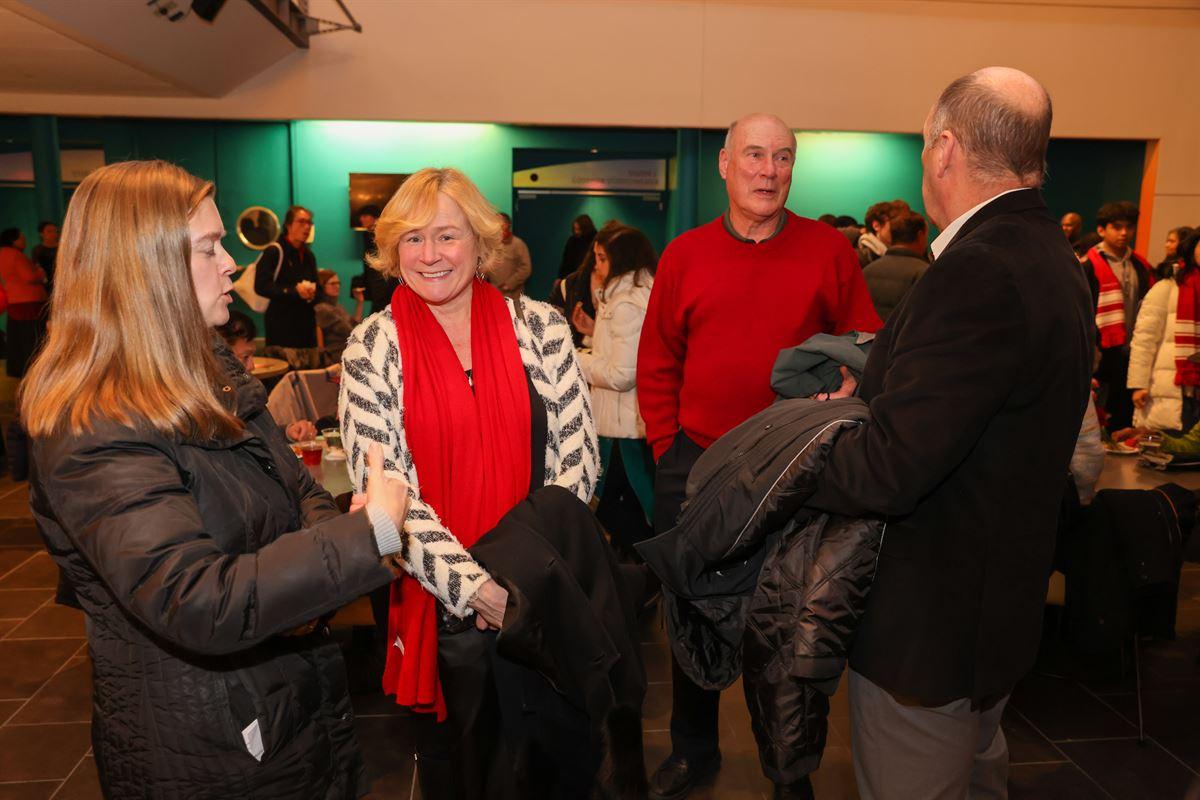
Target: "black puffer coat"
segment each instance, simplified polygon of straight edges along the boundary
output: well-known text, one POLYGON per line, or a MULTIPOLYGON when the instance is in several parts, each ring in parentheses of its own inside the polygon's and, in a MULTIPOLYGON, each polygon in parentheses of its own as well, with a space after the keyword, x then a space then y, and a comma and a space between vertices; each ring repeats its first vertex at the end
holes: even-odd
POLYGON ((803 399, 781 400, 720 438, 699 458, 688 479, 686 503, 675 528, 636 547, 663 582, 674 656, 682 669, 700 686, 723 690, 741 675, 765 775, 778 783, 791 783, 818 768, 826 737, 828 698, 836 688, 872 580, 883 531, 883 522, 833 516, 803 507, 838 433, 867 419, 867 406, 855 398, 822 403, 803 399))
POLYGON ((297 460, 267 412, 262 384, 245 374, 222 346, 218 353, 232 378, 226 392, 247 427, 234 441, 184 441, 108 423, 83 436, 61 435, 33 443, 32 509, 48 549, 75 588, 86 615, 94 684, 93 743, 102 789, 108 798, 352 798, 363 794, 362 766, 340 652, 326 632, 281 636, 391 580, 382 566, 365 511, 339 517, 331 499, 297 460), (257 721, 261 738, 262 762, 251 756, 242 732, 257 721))

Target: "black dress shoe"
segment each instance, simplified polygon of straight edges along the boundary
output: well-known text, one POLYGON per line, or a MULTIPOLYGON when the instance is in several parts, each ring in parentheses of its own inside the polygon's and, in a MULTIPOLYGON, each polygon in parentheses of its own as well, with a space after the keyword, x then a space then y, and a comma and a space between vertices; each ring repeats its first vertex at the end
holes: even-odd
POLYGON ((721 757, 719 752, 710 757, 702 760, 691 760, 673 753, 660 765, 651 778, 649 797, 655 800, 682 800, 694 789, 712 782, 720 768, 721 757))
POLYGON ((800 780, 787 784, 776 784, 773 796, 775 800, 814 800, 814 792, 810 778, 807 776, 800 780))

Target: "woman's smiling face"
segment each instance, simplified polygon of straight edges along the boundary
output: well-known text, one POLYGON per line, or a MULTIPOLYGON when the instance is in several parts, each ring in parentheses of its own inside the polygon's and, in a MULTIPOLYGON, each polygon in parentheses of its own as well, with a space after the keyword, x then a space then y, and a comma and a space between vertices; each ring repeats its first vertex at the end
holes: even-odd
POLYGON ((431 221, 422 228, 411 230, 401 235, 398 245, 398 262, 402 279, 420 298, 430 305, 440 306, 460 298, 472 283, 479 265, 478 251, 475 234, 459 204, 444 193, 439 193, 437 212, 431 221))

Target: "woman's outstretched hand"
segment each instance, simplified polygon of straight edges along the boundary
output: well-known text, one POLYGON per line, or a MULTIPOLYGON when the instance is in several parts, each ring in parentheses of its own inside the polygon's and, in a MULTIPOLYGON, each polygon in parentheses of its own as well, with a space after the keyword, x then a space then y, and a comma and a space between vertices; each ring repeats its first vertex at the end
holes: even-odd
MULTIPOLYGON (((367 457, 368 472, 365 499, 366 503, 374 503, 384 510, 398 531, 402 530, 410 504, 409 485, 404 479, 386 477, 384 473, 382 447, 377 443, 373 443, 368 450, 367 457)), ((356 511, 355 506, 352 498, 351 508, 356 511)))

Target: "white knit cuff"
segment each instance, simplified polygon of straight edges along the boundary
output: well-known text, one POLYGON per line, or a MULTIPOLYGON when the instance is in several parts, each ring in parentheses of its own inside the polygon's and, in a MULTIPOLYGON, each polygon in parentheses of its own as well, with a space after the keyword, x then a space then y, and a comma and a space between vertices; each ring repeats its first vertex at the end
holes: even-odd
POLYGON ((402 551, 402 541, 400 533, 390 517, 377 503, 368 503, 365 509, 371 522, 378 549, 381 556, 386 556, 402 551))

